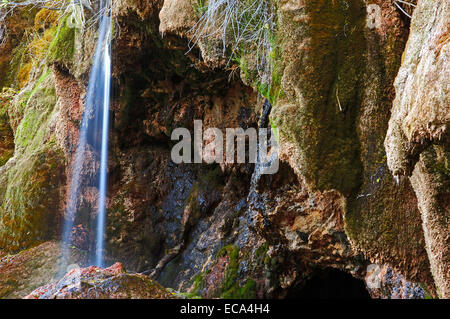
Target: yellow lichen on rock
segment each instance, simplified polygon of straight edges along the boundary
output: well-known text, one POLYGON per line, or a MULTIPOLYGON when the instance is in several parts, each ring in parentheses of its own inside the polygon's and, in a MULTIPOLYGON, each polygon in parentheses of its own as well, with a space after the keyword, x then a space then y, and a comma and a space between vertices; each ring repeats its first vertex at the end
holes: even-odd
POLYGON ((34 22, 34 26, 36 30, 48 28, 56 23, 60 15, 59 11, 55 10, 51 10, 49 9, 43 8, 36 14, 34 22))

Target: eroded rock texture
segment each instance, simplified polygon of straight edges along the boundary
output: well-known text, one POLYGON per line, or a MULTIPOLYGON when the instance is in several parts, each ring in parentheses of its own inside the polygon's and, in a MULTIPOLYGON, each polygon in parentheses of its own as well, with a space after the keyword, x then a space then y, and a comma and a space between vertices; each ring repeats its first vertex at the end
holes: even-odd
MULTIPOLYGON (((376 298, 424 298, 427 292, 435 297, 435 282, 441 297, 448 292, 448 136, 448 5, 443 1, 419 1, 411 23, 409 41, 409 20, 399 12, 391 1, 335 0, 282 0, 274 2, 276 20, 271 57, 273 63, 272 90, 262 90, 249 55, 236 63, 222 56, 222 43, 215 38, 202 41, 187 54, 191 32, 201 12, 194 0, 119 0, 113 9, 118 28, 113 41, 113 91, 111 113, 106 257, 109 265, 119 261, 129 270, 148 274, 162 285, 185 292, 189 296, 237 298, 300 297, 309 280, 332 268, 362 280, 369 278, 368 264, 381 264, 380 289, 368 291, 376 298), (193 119, 203 119, 203 128, 279 127, 280 171, 274 175, 260 175, 254 164, 174 164, 170 159, 172 131, 179 126, 193 131, 193 119), (372 5, 377 5, 379 15, 374 21, 372 5), (271 110, 258 89, 273 103, 271 110), (412 175, 397 182, 394 176, 412 175)), ((95 39, 95 28, 70 28, 64 19, 43 19, 47 12, 21 14, 9 22, 14 31, 2 50, 1 69, 8 69, 5 57, 14 62, 0 80, 5 88, 0 98, 0 250, 14 254, 30 247, 47 249, 37 245, 50 239, 59 239, 73 161, 95 39), (32 35, 25 39, 23 29, 32 35)), ((81 288, 74 292, 67 288, 69 277, 38 290, 29 297, 170 297, 144 275, 128 275, 116 267, 97 278, 91 276, 95 269, 85 268, 81 288), (92 290, 88 281, 98 281, 101 288, 92 290)), ((87 254, 93 234, 88 229, 96 189, 85 187, 73 233, 75 249, 87 254)), ((21 297, 50 279, 34 272, 32 284, 17 292, 8 287, 4 297, 21 297)), ((91 169, 87 157, 84 169, 91 169)))
POLYGON ((148 278, 147 276, 138 274, 127 274, 120 263, 117 263, 104 269, 92 266, 84 269, 75 269, 67 273, 62 279, 57 282, 40 287, 25 297, 25 299, 169 299, 174 298, 172 294, 167 291, 157 283, 148 278))
MULTIPOLYGON (((0 298, 23 298, 37 288, 57 279, 58 267, 61 261, 60 244, 57 242, 46 242, 15 255, 0 252, 0 272, 2 275, 0 279, 0 298)), ((73 248, 72 253, 74 261, 81 264, 86 261, 86 254, 73 248)))
POLYGON ((402 65, 395 82, 396 95, 385 143, 389 168, 396 177, 409 176, 418 200, 418 205, 422 219, 426 245, 432 273, 440 295, 447 298, 450 296, 449 247, 450 186, 449 175, 449 133, 448 129, 450 121, 450 90, 448 78, 450 74, 450 57, 449 34, 450 5, 445 1, 419 1, 412 20, 410 37, 404 53, 402 65))

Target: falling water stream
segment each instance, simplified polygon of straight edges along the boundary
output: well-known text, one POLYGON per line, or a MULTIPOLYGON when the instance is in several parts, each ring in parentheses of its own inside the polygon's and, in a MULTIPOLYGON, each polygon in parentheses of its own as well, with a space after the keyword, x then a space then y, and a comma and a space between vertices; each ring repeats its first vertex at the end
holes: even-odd
POLYGON ((63 231, 63 245, 62 249, 63 259, 61 271, 64 272, 70 261, 70 248, 75 245, 73 241, 73 229, 79 218, 81 207, 86 204, 82 202, 89 190, 96 189, 96 203, 91 203, 90 210, 96 210, 96 215, 89 212, 92 220, 90 227, 95 236, 89 237, 89 264, 104 267, 104 238, 106 218, 107 168, 108 160, 108 139, 111 73, 111 29, 112 25, 111 0, 102 0, 100 6, 101 17, 99 25, 97 44, 90 75, 82 121, 80 125, 78 142, 73 161, 71 180, 63 231))

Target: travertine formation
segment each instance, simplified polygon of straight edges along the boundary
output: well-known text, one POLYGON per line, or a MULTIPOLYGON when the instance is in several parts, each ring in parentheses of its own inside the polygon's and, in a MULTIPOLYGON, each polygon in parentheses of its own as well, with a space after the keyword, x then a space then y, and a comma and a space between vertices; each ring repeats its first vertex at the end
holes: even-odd
MULTIPOLYGON (((109 265, 119 261, 129 270, 149 274, 163 286, 185 292, 187 296, 238 298, 293 297, 313 275, 331 267, 365 281, 373 298, 401 298, 448 297, 449 135, 449 5, 445 0, 419 1, 411 22, 390 1, 376 0, 282 0, 274 2, 277 27, 271 39, 273 72, 270 88, 259 82, 254 57, 246 53, 229 62, 222 54, 222 43, 213 37, 200 42, 187 54, 191 31, 202 11, 196 0, 117 0, 113 12, 118 25, 113 42, 113 87, 111 115, 106 259, 109 265), (268 126, 279 129, 281 170, 275 175, 259 175, 253 164, 174 164, 170 159, 172 130, 181 126, 193 131, 193 119, 203 119, 203 129, 268 126), (367 272, 376 263, 381 272, 367 272), (379 280, 379 288, 371 288, 371 282, 379 280)), ((0 50, 1 87, 0 102, 0 252, 0 276, 14 277, 24 256, 43 265, 57 260, 58 244, 47 241, 60 239, 60 225, 66 202, 66 192, 81 118, 95 37, 95 28, 70 28, 64 18, 49 20, 44 28, 40 26, 48 11, 25 11, 9 20, 10 38, 0 50)), ((94 280, 102 283, 94 295, 103 297, 170 297, 163 289, 145 276, 125 274, 117 266, 96 277, 93 267, 83 270, 83 282, 94 280)), ((76 252, 86 253, 91 236, 88 224, 95 189, 85 187, 73 233, 76 252)), ((28 267, 26 284, 9 285, 0 279, 0 297, 22 297, 51 280, 53 267, 49 276, 28 267)), ((74 296, 63 289, 70 278, 37 290, 30 297, 95 297, 84 283, 74 296)))
POLYGON ((432 273, 439 293, 442 297, 450 298, 449 233, 450 203, 449 137, 450 113, 450 4, 446 1, 419 1, 412 20, 409 39, 403 57, 403 61, 395 82, 396 97, 393 103, 392 113, 385 142, 388 166, 396 178, 409 175, 418 200, 418 205, 422 219, 426 245, 432 273))

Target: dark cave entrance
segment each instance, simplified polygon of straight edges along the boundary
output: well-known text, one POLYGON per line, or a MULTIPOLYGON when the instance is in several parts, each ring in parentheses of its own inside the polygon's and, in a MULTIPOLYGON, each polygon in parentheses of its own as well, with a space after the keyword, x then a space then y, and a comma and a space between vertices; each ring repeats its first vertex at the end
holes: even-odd
POLYGON ((322 270, 318 270, 305 284, 291 289, 286 296, 287 299, 370 299, 370 296, 363 281, 354 277, 347 273, 342 271, 330 268, 327 268, 322 270))

